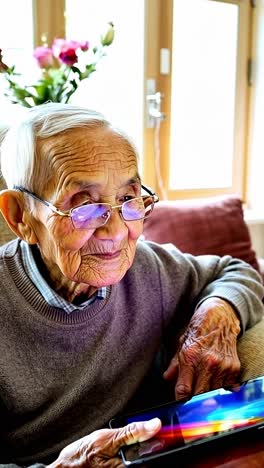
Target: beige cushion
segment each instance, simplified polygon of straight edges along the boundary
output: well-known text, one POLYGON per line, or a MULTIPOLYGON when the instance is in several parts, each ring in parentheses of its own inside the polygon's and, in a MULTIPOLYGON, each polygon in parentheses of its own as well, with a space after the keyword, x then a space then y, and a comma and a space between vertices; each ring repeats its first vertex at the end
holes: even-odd
POLYGON ((6 223, 2 215, 0 213, 0 245, 2 245, 7 242, 15 238, 16 237, 15 235, 10 229, 6 223))
MULTIPOLYGON (((1 245, 15 238, 16 237, 15 235, 8 226, 0 211, 0 245, 1 245)), ((0 190, 6 188, 4 183, 2 179, 0 177, 0 190)))
POLYGON ((241 380, 247 380, 264 374, 264 318, 263 320, 250 329, 239 339, 238 346, 238 352, 242 367, 242 371, 241 380))

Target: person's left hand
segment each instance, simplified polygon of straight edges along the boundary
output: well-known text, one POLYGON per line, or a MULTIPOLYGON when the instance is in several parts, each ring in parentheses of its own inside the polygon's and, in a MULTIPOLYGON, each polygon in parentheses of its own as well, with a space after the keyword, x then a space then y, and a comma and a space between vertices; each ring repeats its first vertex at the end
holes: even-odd
POLYGON ((237 337, 240 331, 240 322, 232 306, 227 302, 219 298, 215 297, 204 301, 195 312, 184 334, 180 339, 180 346, 179 350, 173 358, 163 376, 167 380, 175 379, 175 394, 176 400, 187 399, 196 394, 222 387, 227 387, 236 382, 240 372, 241 367, 237 352, 237 337))

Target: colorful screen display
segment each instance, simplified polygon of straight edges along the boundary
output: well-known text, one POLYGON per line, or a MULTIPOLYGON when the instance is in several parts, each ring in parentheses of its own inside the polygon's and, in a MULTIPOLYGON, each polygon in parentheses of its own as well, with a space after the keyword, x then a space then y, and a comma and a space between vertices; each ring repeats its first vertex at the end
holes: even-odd
POLYGON ((181 403, 172 403, 133 415, 118 419, 113 420, 111 427, 120 427, 134 421, 139 421, 148 420, 154 417, 159 417, 162 422, 162 428, 154 439, 129 446, 123 448, 123 455, 125 459, 130 462, 141 458, 145 458, 155 453, 163 453, 185 447, 193 443, 198 443, 206 440, 213 439, 217 436, 244 429, 250 426, 264 423, 264 376, 247 382, 235 387, 231 390, 219 389, 195 396, 187 402, 181 403))

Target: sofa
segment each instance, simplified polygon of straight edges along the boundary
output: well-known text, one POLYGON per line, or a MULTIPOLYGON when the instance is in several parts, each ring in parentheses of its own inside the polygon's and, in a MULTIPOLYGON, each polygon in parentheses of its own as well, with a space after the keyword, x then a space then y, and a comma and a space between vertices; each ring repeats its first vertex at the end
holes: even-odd
MULTIPOLYGON (((242 202, 238 196, 228 195, 197 200, 175 201, 161 201, 156 204, 150 217, 145 220, 144 225, 143 239, 161 243, 174 243, 181 251, 195 255, 211 254, 222 255, 229 255, 244 260, 257 270, 264 281, 263 259, 257 258, 256 253, 253 248, 248 227, 244 219, 242 202)), ((243 334, 238 343, 238 351, 242 367, 241 379, 244 380, 264 374, 264 319, 243 334)))
MULTIPOLYGON (((150 240, 160 243, 173 243, 181 250, 195 255, 206 254, 212 254, 223 255, 228 254, 241 259, 252 265, 264 278, 264 272, 261 266, 261 259, 257 258, 252 245, 248 228, 244 220, 241 200, 237 197, 231 196, 226 196, 193 201, 161 201, 157 203, 150 217, 145 220, 144 225, 143 239, 150 240)), ((242 380, 264 374, 264 319, 249 330, 239 339, 238 346, 239 355, 242 366, 242 380)), ((15 237, 0 214, 0 246, 15 237)))

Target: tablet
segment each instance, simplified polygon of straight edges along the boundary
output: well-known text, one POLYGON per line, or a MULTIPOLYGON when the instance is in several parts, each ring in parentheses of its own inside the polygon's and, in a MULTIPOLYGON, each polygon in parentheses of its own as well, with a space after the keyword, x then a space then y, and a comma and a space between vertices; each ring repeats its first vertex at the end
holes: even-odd
POLYGON ((254 432, 254 437, 262 431, 262 438, 264 435, 264 375, 227 389, 222 388, 194 396, 186 402, 172 402, 137 413, 116 417, 109 422, 110 428, 118 428, 135 421, 145 421, 156 417, 160 418, 162 425, 161 429, 155 437, 147 441, 122 447, 120 453, 124 466, 131 466, 152 461, 161 461, 161 457, 189 452, 199 446, 204 448, 205 443, 208 447, 213 443, 219 445, 223 440, 225 444, 230 437, 241 439, 242 434, 247 437, 254 432))

